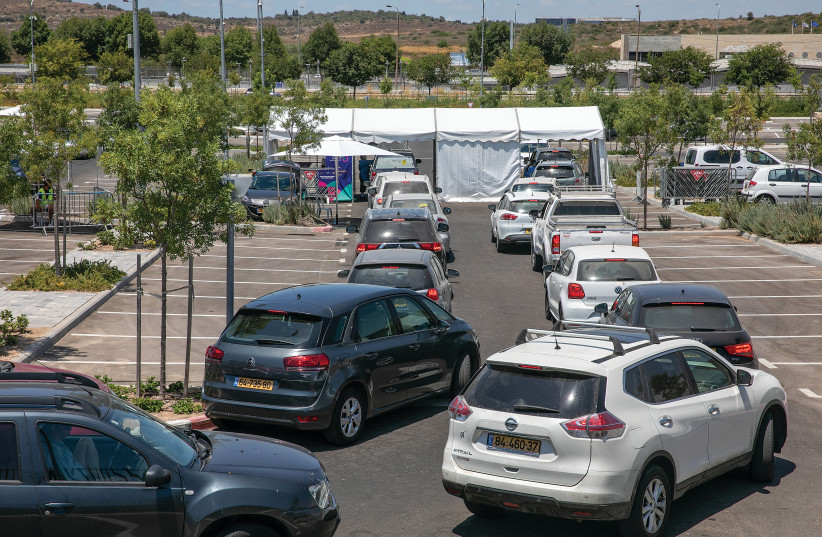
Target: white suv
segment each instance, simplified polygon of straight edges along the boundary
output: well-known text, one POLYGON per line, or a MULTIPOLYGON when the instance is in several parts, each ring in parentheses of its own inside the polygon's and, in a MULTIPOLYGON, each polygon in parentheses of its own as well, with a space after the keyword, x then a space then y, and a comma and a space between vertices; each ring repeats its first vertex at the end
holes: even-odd
POLYGON ((745 181, 740 195, 752 202, 783 203, 797 201, 808 198, 815 202, 822 201, 822 172, 812 168, 783 164, 782 165, 763 167, 751 173, 745 181))
POLYGON ((671 336, 658 337, 652 329, 605 329, 599 324, 582 329, 562 332, 524 331, 518 340, 524 343, 492 355, 449 406, 449 432, 443 455, 442 478, 445 491, 462 498, 470 511, 479 516, 498 516, 508 510, 581 520, 616 520, 623 537, 655 537, 663 534, 671 515, 671 502, 695 486, 726 471, 748 465, 752 480, 768 482, 773 480, 774 452, 780 452, 787 437, 786 393, 776 378, 763 371, 734 367, 709 348, 693 340, 671 336))
POLYGON ((763 166, 775 165, 782 163, 779 159, 763 150, 750 148, 738 148, 733 150, 721 145, 708 145, 704 146, 696 146, 688 148, 685 156, 684 165, 689 166, 725 168, 731 163, 732 174, 730 188, 731 192, 737 192, 742 188, 745 178, 753 171, 763 166))

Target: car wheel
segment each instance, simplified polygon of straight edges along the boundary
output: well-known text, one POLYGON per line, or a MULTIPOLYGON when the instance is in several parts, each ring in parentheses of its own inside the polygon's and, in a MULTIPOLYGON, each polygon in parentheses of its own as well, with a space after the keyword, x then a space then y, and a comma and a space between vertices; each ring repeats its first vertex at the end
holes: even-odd
POLYGON ((762 482, 772 482, 774 475, 774 431, 773 418, 769 411, 764 418, 757 435, 753 456, 750 465, 750 478, 755 481, 762 482))
POLYGON ((335 445, 347 445, 355 443, 360 438, 365 419, 365 398, 359 390, 348 388, 338 397, 331 419, 331 425, 323 433, 326 440, 335 445))
POLYGON ((757 203, 767 204, 771 204, 771 205, 775 204, 775 200, 774 198, 770 196, 764 195, 757 199, 757 203))
POLYGON ((455 367, 451 385, 451 396, 452 398, 458 395, 469 381, 473 373, 473 366, 470 354, 467 353, 459 359, 455 367))
POLYGON ((217 537, 279 537, 279 533, 272 529, 264 525, 256 523, 241 523, 228 526, 216 534, 217 537))
POLYGON ((469 500, 464 500, 466 508, 473 514, 479 517, 486 518, 496 518, 500 517, 504 514, 504 510, 502 508, 468 501, 469 500))
POLYGON ((553 316, 550 309, 550 304, 548 292, 547 287, 545 290, 544 296, 545 316, 547 320, 553 322, 553 316))
POLYGON ((653 465, 646 469, 636 491, 632 509, 628 518, 617 523, 621 537, 655 537, 663 534, 669 520, 672 497, 668 475, 659 466, 653 465))
POLYGON ((502 253, 505 249, 505 245, 504 245, 502 240, 498 238, 497 237, 496 244, 496 250, 498 253, 502 253))
POLYGON ((542 272, 543 261, 542 256, 535 253, 533 243, 531 245, 531 262, 532 270, 536 272, 542 272))
POLYGON ((491 232, 491 243, 496 243, 497 241, 497 239, 493 231, 493 227, 492 229, 491 232))

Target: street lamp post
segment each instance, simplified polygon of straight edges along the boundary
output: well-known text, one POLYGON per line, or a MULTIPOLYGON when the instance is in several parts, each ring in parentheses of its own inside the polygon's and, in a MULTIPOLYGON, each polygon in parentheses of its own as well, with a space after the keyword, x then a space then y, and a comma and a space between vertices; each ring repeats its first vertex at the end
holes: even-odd
POLYGON ((516 39, 517 17, 517 9, 520 4, 518 2, 515 6, 514 13, 514 25, 512 34, 514 47, 516 47, 516 39))
POLYGON ((636 4, 635 6, 638 12, 637 21, 637 31, 635 53, 635 61, 634 84, 634 88, 636 88, 638 84, 638 66, 639 50, 640 30, 641 14, 640 5, 636 4))
POLYGON ((480 73, 480 95, 482 98, 484 91, 484 38, 485 18, 484 14, 485 10, 485 0, 482 0, 482 10, 481 33, 481 58, 480 73))
POLYGON ((301 7, 298 7, 297 10, 298 33, 298 64, 301 64, 301 53, 300 49, 301 47, 301 40, 300 19, 300 11, 301 7))
POLYGON ((32 84, 36 83, 35 82, 35 74, 34 70, 35 58, 34 46, 33 33, 33 22, 34 18, 33 13, 33 0, 29 0, 30 2, 30 28, 31 50, 31 65, 30 65, 32 84))
POLYGON ((719 24, 720 4, 716 3, 717 8, 716 29, 716 38, 715 57, 718 61, 718 48, 719 28, 719 24))
MULTIPOLYGON (((263 33, 263 9, 262 0, 258 0, 257 4, 259 21, 260 35, 261 59, 261 73, 262 91, 266 91, 265 72, 264 40, 263 33)), ((268 138, 268 122, 267 120, 263 126, 263 134, 264 138, 263 142, 263 146, 266 157, 270 154, 270 144, 268 138)))
POLYGON ((223 1, 221 0, 219 2, 220 26, 220 42, 221 64, 221 78, 224 85, 225 85, 226 81, 225 47, 224 32, 223 7, 223 1))
POLYGON ((132 4, 133 41, 134 67, 134 87, 135 99, 139 104, 140 98, 141 79, 140 54, 140 38, 139 34, 138 5, 138 0, 131 0, 132 4))
POLYGON ((395 76, 394 87, 397 88, 399 80, 399 52, 400 48, 399 33, 399 18, 400 12, 397 6, 390 5, 386 5, 387 8, 392 8, 396 10, 397 14, 397 42, 396 47, 395 70, 395 76))

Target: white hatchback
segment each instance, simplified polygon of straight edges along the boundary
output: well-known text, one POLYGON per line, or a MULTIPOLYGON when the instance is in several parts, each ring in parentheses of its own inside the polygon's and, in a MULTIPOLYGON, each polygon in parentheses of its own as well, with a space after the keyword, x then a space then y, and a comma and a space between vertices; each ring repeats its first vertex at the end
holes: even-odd
POLYGON ((752 172, 745 181, 740 195, 751 202, 786 203, 808 198, 817 203, 822 201, 822 172, 806 166, 800 166, 789 164, 763 167, 752 172))
POLYGON ((531 234, 535 219, 529 213, 534 210, 541 210, 547 200, 552 198, 551 192, 534 192, 530 191, 514 192, 506 191, 497 204, 489 204, 488 207, 492 212, 490 219, 491 227, 491 241, 496 244, 497 251, 502 252, 507 244, 531 244, 531 234))
POLYGON ((672 501, 697 485, 734 468, 747 466, 752 480, 770 482, 774 474, 774 453, 781 451, 787 436, 786 393, 777 379, 765 371, 734 367, 706 346, 693 340, 671 336, 658 337, 652 330, 611 328, 564 332, 523 331, 518 341, 532 340, 492 355, 449 406, 449 431, 443 453, 442 482, 447 492, 463 499, 468 510, 479 516, 499 516, 507 510, 580 520, 614 520, 624 537, 656 537, 663 534, 669 521, 672 501))

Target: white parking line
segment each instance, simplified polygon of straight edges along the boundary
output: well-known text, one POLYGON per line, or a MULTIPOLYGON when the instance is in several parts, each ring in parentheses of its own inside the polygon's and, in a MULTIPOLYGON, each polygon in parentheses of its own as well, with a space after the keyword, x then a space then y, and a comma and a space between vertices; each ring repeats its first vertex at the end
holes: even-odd
POLYGON ((739 317, 765 317, 788 316, 822 316, 822 313, 776 313, 760 314, 752 313, 750 314, 738 314, 739 317))
POLYGON ((822 398, 822 395, 818 395, 816 394, 812 391, 808 389, 804 388, 800 388, 799 391, 805 395, 810 398, 818 399, 822 398))
POLYGON ((0 247, 0 250, 7 251, 20 251, 43 252, 54 252, 53 248, 49 249, 45 249, 23 248, 8 248, 0 247))
MULTIPOLYGON (((137 335, 113 334, 100 334, 78 333, 70 333, 71 336, 84 337, 111 338, 127 338, 136 339, 137 335)), ((219 336, 219 334, 212 336, 192 336, 191 339, 195 339, 216 340, 219 336)), ((142 339, 160 339, 160 335, 152 336, 143 334, 142 339)), ((186 336, 166 336, 167 339, 186 339, 186 336)))
POLYGON ((753 335, 751 339, 787 339, 804 338, 808 339, 809 338, 822 338, 822 335, 774 335, 766 336, 758 335, 760 336, 753 335))
MULTIPOLYGON (((115 311, 97 311, 96 313, 102 314, 123 315, 136 315, 136 312, 132 311, 125 311, 121 312, 115 311)), ((193 314, 193 317, 217 317, 224 318, 226 314, 193 314)), ((167 313, 167 316, 187 316, 187 313, 167 313)), ((144 312, 141 315, 161 316, 161 313, 148 313, 144 312)))
POLYGON ((764 254, 762 255, 708 255, 698 256, 694 255, 682 256, 651 256, 655 259, 702 259, 725 258, 763 258, 786 257, 791 257, 786 254, 764 254))
POLYGON ((771 362, 771 364, 775 366, 780 365, 822 365, 822 362, 771 362))
MULTIPOLYGON (((284 269, 254 268, 239 268, 235 267, 233 271, 247 271, 270 272, 297 272, 304 273, 309 272, 326 273, 337 272, 335 271, 323 271, 284 269)), ((225 267, 195 266, 195 270, 226 270, 225 267)), ((168 269, 175 268, 188 269, 187 265, 169 265, 168 269)))
MULTIPOLYGON (((196 295, 195 298, 198 299, 219 299, 223 300, 227 297, 223 296, 196 295)), ((188 294, 168 294, 166 298, 188 298, 188 294)), ((246 301, 256 300, 259 296, 250 297, 234 296, 235 300, 248 300, 246 301)), ((121 295, 136 295, 136 293, 132 291, 125 291, 118 294, 121 295)))
MULTIPOLYGON (((333 242, 341 239, 337 239, 332 237, 317 239, 301 238, 269 237, 265 236, 255 235, 253 240, 266 241, 290 241, 313 242, 333 242)), ((242 238, 238 237, 238 240, 252 240, 252 238, 242 238)), ((235 246, 237 245, 235 240, 235 246)))
MULTIPOLYGON (((327 261, 329 260, 323 259, 296 258, 284 257, 275 257, 243 256, 234 256, 234 259, 253 259, 276 260, 291 261, 320 262, 327 261)), ((225 255, 208 254, 204 254, 198 257, 209 257, 220 258, 224 259, 225 255)))
POLYGON ((776 369, 777 367, 767 360, 766 360, 762 358, 757 358, 758 363, 770 369, 776 369))
MULTIPOLYGON (((41 363, 47 362, 60 363, 96 365, 118 365, 122 366, 129 365, 136 365, 137 361, 120 361, 116 362, 106 361, 88 361, 72 360, 68 362, 64 360, 47 360, 42 358, 37 361, 41 363)), ((142 360, 141 365, 160 365, 160 361, 148 361, 142 360)), ((185 365, 185 362, 171 362, 167 361, 165 365, 185 365)), ((192 360, 191 365, 195 365, 202 362, 195 362, 192 360)))
MULTIPOLYGON (((271 285, 295 285, 298 283, 292 282, 278 282, 262 281, 256 280, 258 281, 235 281, 234 284, 245 284, 256 285, 260 284, 271 285)), ((225 283, 225 280, 205 280, 195 279, 193 283, 225 283)), ((188 279, 176 279, 168 278, 166 282, 188 282, 188 279)), ((149 278, 143 277, 142 281, 161 281, 161 278, 149 278)), ((294 271, 297 272, 304 272, 302 271, 294 271)))
MULTIPOLYGON (((815 269, 820 268, 812 265, 789 265, 767 266, 729 266, 725 265, 722 269, 798 269, 796 268, 805 269, 815 269)), ((668 267, 664 268, 657 268, 657 271, 674 270, 717 270, 717 267, 668 267)))
POLYGON ((251 249, 283 250, 296 251, 304 251, 327 252, 336 251, 336 249, 306 248, 283 247, 255 246, 249 246, 235 245, 236 248, 251 249))
POLYGON ((797 282, 820 281, 822 280, 822 278, 798 278, 794 279, 748 279, 742 280, 738 279, 728 280, 689 280, 667 281, 664 283, 707 283, 707 284, 723 282, 724 283, 742 283, 765 282, 797 282))

